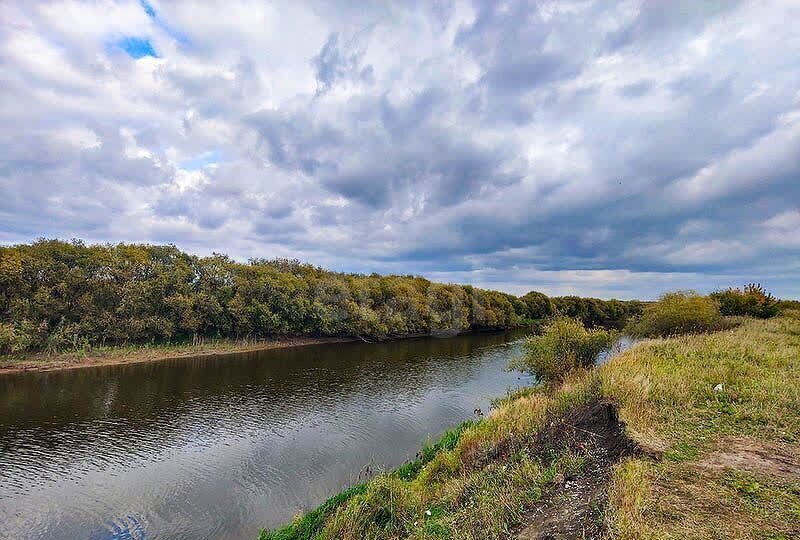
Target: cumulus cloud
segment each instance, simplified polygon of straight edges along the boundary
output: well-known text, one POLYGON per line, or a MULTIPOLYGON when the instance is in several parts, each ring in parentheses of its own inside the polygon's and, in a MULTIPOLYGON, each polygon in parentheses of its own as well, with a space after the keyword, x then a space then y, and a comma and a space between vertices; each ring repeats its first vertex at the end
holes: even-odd
POLYGON ((0 26, 0 242, 23 242, 39 237, 80 237, 93 241, 172 242, 194 253, 227 252, 238 258, 289 256, 346 271, 414 273, 521 293, 534 288, 550 293, 649 298, 668 288, 693 287, 701 290, 759 280, 782 296, 799 297, 800 115, 800 31, 788 22, 800 17, 800 6, 792 2, 612 2, 593 0, 352 4, 346 1, 193 3, 125 0, 90 1, 8 2, 0 26))

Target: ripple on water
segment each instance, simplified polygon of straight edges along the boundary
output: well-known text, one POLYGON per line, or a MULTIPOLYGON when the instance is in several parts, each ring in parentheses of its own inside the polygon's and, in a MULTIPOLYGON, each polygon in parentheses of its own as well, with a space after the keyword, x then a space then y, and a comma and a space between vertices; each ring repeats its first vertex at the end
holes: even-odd
POLYGON ((26 376, 0 382, 0 538, 65 539, 254 538, 261 527, 282 524, 299 511, 308 510, 342 488, 413 457, 422 441, 470 417, 476 406, 488 410, 489 399, 527 381, 503 370, 518 344, 506 346, 509 336, 480 335, 448 339, 380 344, 352 344, 279 350, 221 358, 194 359, 26 376))
POLYGON ((88 537, 92 540, 146 540, 148 537, 146 533, 146 523, 142 518, 132 515, 128 515, 107 522, 102 530, 93 533, 88 537))

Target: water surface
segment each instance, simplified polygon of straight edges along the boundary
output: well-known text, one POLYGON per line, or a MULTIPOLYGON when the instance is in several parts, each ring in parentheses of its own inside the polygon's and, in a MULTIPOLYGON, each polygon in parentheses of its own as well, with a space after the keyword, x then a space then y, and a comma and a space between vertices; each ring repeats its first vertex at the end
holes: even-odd
POLYGON ((488 410, 490 400, 517 386, 530 384, 532 379, 503 369, 520 350, 520 332, 470 335, 446 339, 421 339, 374 344, 352 343, 273 350, 242 354, 0 377, 0 539, 253 539, 261 528, 280 525, 362 478, 367 464, 373 470, 397 466, 414 455, 426 436, 434 437, 472 415, 474 409, 488 410))

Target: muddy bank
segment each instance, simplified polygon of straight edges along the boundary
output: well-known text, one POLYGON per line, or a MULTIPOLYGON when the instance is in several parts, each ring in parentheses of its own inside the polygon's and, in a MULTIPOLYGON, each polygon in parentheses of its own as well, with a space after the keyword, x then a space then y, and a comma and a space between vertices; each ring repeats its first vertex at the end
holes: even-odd
POLYGON ((564 417, 554 419, 538 433, 533 446, 537 454, 544 463, 565 450, 582 456, 588 461, 579 474, 571 477, 558 476, 551 487, 535 505, 529 509, 517 536, 519 540, 570 538, 602 538, 606 531, 603 520, 607 501, 608 486, 614 464, 624 457, 644 454, 637 444, 625 434, 625 427, 618 417, 616 404, 609 400, 597 399, 572 411, 564 417))
POLYGON ((86 353, 35 353, 22 358, 0 357, 0 375, 32 371, 36 372, 51 371, 167 360, 181 358, 222 355, 313 345, 355 342, 373 343, 425 338, 448 338, 460 335, 509 331, 514 329, 481 329, 473 331, 436 331, 429 333, 418 333, 378 338, 359 336, 327 337, 291 337, 252 341, 221 340, 198 344, 141 346, 125 347, 110 347, 97 351, 90 351, 86 353))
POLYGON ((203 356, 210 356, 250 352, 273 349, 313 345, 352 342, 359 338, 345 337, 317 338, 312 337, 298 337, 246 342, 224 341, 203 345, 182 345, 147 348, 110 348, 101 352, 90 352, 85 355, 70 353, 63 353, 51 355, 40 353, 20 359, 0 358, 0 375, 32 371, 36 372, 75 369, 89 367, 127 364, 203 356))

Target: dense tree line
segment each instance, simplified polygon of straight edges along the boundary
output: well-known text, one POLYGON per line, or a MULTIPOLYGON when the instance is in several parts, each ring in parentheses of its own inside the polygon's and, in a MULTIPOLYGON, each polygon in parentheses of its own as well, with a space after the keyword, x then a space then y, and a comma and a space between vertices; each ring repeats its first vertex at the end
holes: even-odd
POLYGON ((588 327, 623 328, 628 317, 642 312, 640 303, 573 297, 550 298, 534 290, 522 297, 466 286, 436 283, 418 276, 385 276, 336 273, 294 260, 253 259, 243 264, 220 254, 204 257, 189 255, 170 245, 123 244, 87 245, 80 241, 41 240, 34 243, 0 248, 0 353, 19 353, 31 350, 61 350, 120 344, 192 340, 198 337, 261 339, 276 336, 343 336, 382 337, 507 328, 560 315, 579 319, 588 327))
POLYGON ((335 273, 293 260, 271 260, 255 259, 243 264, 219 254, 201 258, 181 252, 177 247, 135 244, 87 245, 79 241, 41 240, 32 244, 0 248, 0 352, 11 353, 33 350, 66 350, 102 345, 189 340, 195 337, 261 338, 275 336, 366 336, 375 337, 506 328, 519 324, 525 304, 512 295, 465 286, 435 283, 416 276, 387 276, 335 273))
POLYGON ((638 301, 603 300, 595 298, 586 298, 574 296, 555 297, 551 298, 542 293, 532 290, 520 299, 525 305, 526 310, 521 316, 531 320, 538 321, 556 316, 560 316, 579 320, 587 327, 591 328, 604 327, 602 328, 622 329, 630 319, 641 315, 644 304, 638 301))
POLYGON ((587 328, 596 328, 601 327, 617 329, 622 329, 630 319, 640 316, 644 306, 644 302, 636 301, 605 300, 594 298, 585 298, 574 296, 565 296, 552 298, 555 310, 558 314, 580 320, 587 328))

